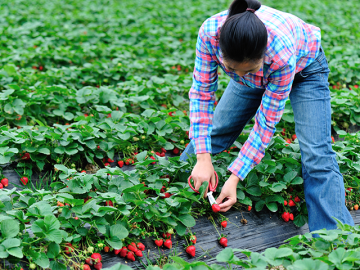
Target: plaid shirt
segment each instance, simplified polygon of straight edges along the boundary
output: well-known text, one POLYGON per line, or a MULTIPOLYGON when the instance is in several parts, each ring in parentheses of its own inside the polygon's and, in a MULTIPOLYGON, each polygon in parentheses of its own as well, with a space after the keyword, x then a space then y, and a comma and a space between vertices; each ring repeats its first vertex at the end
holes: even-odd
POLYGON ((214 93, 217 89, 218 65, 229 76, 238 83, 253 88, 261 88, 265 90, 260 106, 256 113, 254 126, 248 138, 237 157, 228 168, 233 173, 243 180, 255 165, 259 163, 265 154, 265 150, 275 132, 275 126, 280 120, 284 110, 285 104, 290 92, 295 74, 299 72, 312 63, 319 53, 321 36, 320 29, 312 25, 307 24, 300 19, 293 15, 276 10, 263 5, 255 13, 266 26, 268 34, 268 43, 263 66, 257 73, 251 73, 241 77, 225 69, 219 43, 219 31, 227 17, 228 11, 224 11, 213 16, 206 20, 200 28, 196 46, 196 55, 192 86, 189 93, 190 103, 190 135, 196 154, 203 153, 211 153, 211 139, 212 121, 215 97, 214 93))

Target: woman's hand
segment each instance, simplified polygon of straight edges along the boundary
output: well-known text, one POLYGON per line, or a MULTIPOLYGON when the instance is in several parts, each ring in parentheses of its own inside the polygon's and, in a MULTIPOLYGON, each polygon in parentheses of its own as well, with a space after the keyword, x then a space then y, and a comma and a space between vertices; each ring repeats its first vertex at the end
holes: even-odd
MULTIPOLYGON (((192 178, 194 182, 194 189, 198 191, 203 182, 207 182, 211 181, 212 185, 215 186, 215 179, 214 168, 212 164, 211 157, 209 153, 205 153, 201 154, 197 154, 197 162, 191 174, 192 178)), ((207 197, 208 189, 207 187, 204 197, 207 197)))
POLYGON ((225 212, 227 211, 236 203, 237 199, 237 194, 236 189, 237 191, 237 185, 240 179, 234 174, 233 173, 225 183, 218 198, 216 200, 220 207, 220 212, 225 212), (224 199, 228 199, 224 202, 223 201, 224 199))

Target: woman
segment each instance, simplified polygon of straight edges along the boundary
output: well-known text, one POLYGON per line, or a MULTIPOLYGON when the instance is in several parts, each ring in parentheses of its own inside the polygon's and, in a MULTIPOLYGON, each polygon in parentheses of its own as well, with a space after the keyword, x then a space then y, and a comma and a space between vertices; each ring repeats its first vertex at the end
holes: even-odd
POLYGON ((353 219, 345 206, 345 192, 343 180, 331 144, 331 116, 330 93, 328 81, 329 70, 326 58, 321 47, 321 36, 319 28, 304 22, 293 15, 264 6, 255 0, 235 0, 228 10, 217 14, 206 20, 200 28, 196 48, 196 56, 192 87, 189 94, 190 100, 190 118, 191 122, 190 133, 191 142, 181 156, 181 160, 186 160, 190 154, 196 154, 197 162, 192 172, 196 190, 205 181, 214 181, 214 171, 210 155, 219 153, 231 146, 248 122, 255 116, 255 125, 237 157, 228 168, 232 174, 225 183, 217 200, 222 212, 227 212, 236 201, 236 188, 239 180, 244 180, 253 167, 260 162, 281 118, 288 96, 293 107, 295 122, 295 131, 300 144, 305 197, 309 216, 309 231, 325 228, 336 229, 335 217, 345 224, 354 225, 353 219), (215 98, 214 93, 217 89, 217 72, 218 66, 232 78, 213 114, 213 109, 215 98))

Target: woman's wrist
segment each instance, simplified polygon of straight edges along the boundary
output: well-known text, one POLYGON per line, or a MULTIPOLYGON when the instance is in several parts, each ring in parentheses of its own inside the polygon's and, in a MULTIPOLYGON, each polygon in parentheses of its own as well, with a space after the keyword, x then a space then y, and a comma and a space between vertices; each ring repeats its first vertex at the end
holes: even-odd
POLYGON ((197 154, 197 161, 201 162, 205 161, 206 163, 207 161, 211 162, 211 157, 210 153, 200 153, 202 154, 197 154))
POLYGON ((227 182, 228 181, 230 182, 236 186, 237 186, 237 185, 240 180, 240 178, 234 174, 233 174, 228 178, 227 182))

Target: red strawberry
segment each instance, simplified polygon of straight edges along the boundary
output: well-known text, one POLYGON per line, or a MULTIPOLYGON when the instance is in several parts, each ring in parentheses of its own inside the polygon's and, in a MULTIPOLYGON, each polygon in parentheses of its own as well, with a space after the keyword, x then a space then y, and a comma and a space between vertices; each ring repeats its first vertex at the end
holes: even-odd
POLYGON ((24 185, 27 185, 28 181, 28 177, 24 176, 20 179, 21 181, 24 185))
MULTIPOLYGON (((152 156, 150 156, 150 159, 155 160, 156 160, 156 158, 152 156)), ((156 162, 152 162, 151 164, 156 164, 156 162)))
POLYGON ((221 226, 224 228, 228 227, 227 226, 227 221, 225 220, 221 222, 221 226))
POLYGON ((291 207, 295 206, 295 204, 293 200, 289 200, 289 206, 291 207))
POLYGON ((165 155, 166 157, 165 152, 164 152, 160 153, 161 158, 162 157, 165 157, 165 155))
POLYGON ((165 148, 161 148, 161 152, 166 153, 166 149, 165 148))
POLYGON ((190 237, 190 241, 195 244, 196 244, 197 238, 195 235, 191 235, 190 237))
POLYGON ((335 140, 333 136, 331 136, 332 142, 335 143, 335 140))
POLYGON ((3 178, 1 181, 1 184, 5 187, 9 186, 8 185, 8 179, 7 178, 3 178))
POLYGON ((221 237, 223 238, 220 238, 219 242, 221 246, 226 247, 227 247, 227 245, 228 241, 226 237, 221 237))
POLYGON ((74 250, 75 249, 71 246, 67 246, 66 248, 65 246, 65 253, 67 254, 71 254, 74 250))
POLYGON ((214 203, 212 206, 212 211, 216 213, 220 211, 220 206, 218 204, 214 203))
POLYGON ((118 160, 118 164, 121 169, 124 165, 124 161, 120 160, 119 162, 118 160))
POLYGON ((104 252, 109 252, 110 248, 107 246, 104 247, 104 252))
POLYGON ((163 245, 163 239, 157 239, 154 241, 157 246, 160 247, 163 245))
POLYGON ((165 198, 167 198, 171 197, 172 194, 167 192, 168 193, 163 194, 165 195, 165 198))
POLYGON ((102 264, 103 263, 99 262, 95 264, 94 265, 93 267, 97 270, 103 269, 102 268, 102 264))
POLYGON ((284 206, 288 205, 288 203, 285 199, 284 202, 284 206))
POLYGON ((101 254, 97 253, 93 253, 91 256, 91 257, 95 263, 97 262, 101 262, 102 260, 101 254))
POLYGON ((111 114, 110 112, 107 116, 107 118, 111 118, 111 114))
POLYGON ((105 163, 104 165, 105 167, 110 166, 110 163, 105 163))
POLYGON ((81 269, 86 270, 91 270, 90 266, 86 264, 85 264, 81 267, 84 267, 81 269))
POLYGON ((106 160, 110 163, 115 161, 109 158, 106 160))
POLYGON ((100 146, 98 144, 97 149, 100 149, 100 146))
POLYGON ((288 212, 284 212, 282 215, 283 220, 286 222, 290 221, 289 220, 290 214, 288 212))
POLYGON ((287 138, 285 138, 285 141, 290 144, 291 144, 291 139, 287 138))
POLYGON ((88 114, 85 113, 84 116, 87 117, 88 117, 88 114))
POLYGON ((218 101, 215 101, 214 104, 216 107, 218 105, 218 101))
POLYGON ((293 213, 290 213, 289 215, 289 219, 293 221, 294 220, 294 216, 293 213))
POLYGON ((162 193, 164 193, 166 191, 166 187, 164 186, 163 185, 160 191, 162 193))
POLYGON ((284 137, 285 135, 286 130, 287 129, 283 128, 281 133, 284 137))
POLYGON ((128 250, 135 252, 137 249, 136 247, 131 244, 130 243, 127 247, 128 250))
POLYGON ((252 207, 250 206, 248 206, 248 211, 251 211, 252 207))
POLYGON ((93 265, 93 263, 91 258, 87 258, 85 261, 85 263, 91 266, 93 265))
POLYGON ((171 234, 169 233, 162 233, 163 238, 166 239, 171 239, 171 234))
POLYGON ((296 201, 294 202, 300 202, 300 199, 297 195, 294 200, 296 201))
POLYGON ((106 206, 113 206, 113 202, 109 200, 110 201, 106 201, 106 204, 105 202, 106 206))
POLYGON ((288 188, 289 192, 292 192, 294 190, 292 189, 294 188, 290 187, 288 188))
POLYGON ((30 158, 30 154, 26 152, 27 153, 23 153, 25 154, 21 157, 23 160, 29 160, 30 158))
POLYGON ((4 188, 3 184, 0 183, 0 189, 3 189, 4 188))
POLYGON ((195 254, 196 250, 195 246, 191 245, 193 246, 188 246, 185 251, 187 252, 185 253, 188 253, 191 257, 195 257, 195 254))
POLYGON ((128 251, 126 247, 123 247, 120 251, 120 256, 124 258, 126 257, 128 251))
POLYGON ((138 257, 142 257, 143 255, 141 250, 137 250, 136 252, 135 250, 135 255, 138 257))
POLYGON ((137 244, 137 248, 142 251, 146 250, 145 249, 145 245, 140 242, 138 243, 137 244))
POLYGON ((164 246, 168 248, 169 249, 173 248, 172 247, 172 241, 169 239, 168 239, 164 242, 164 246))
POLYGON ((297 137, 297 135, 295 134, 292 135, 292 139, 294 142, 297 137))
POLYGON ((178 153, 179 155, 179 149, 175 147, 173 150, 173 153, 177 155, 178 153))
POLYGON ((129 251, 126 256, 126 258, 132 261, 135 261, 134 253, 131 251, 129 251))

